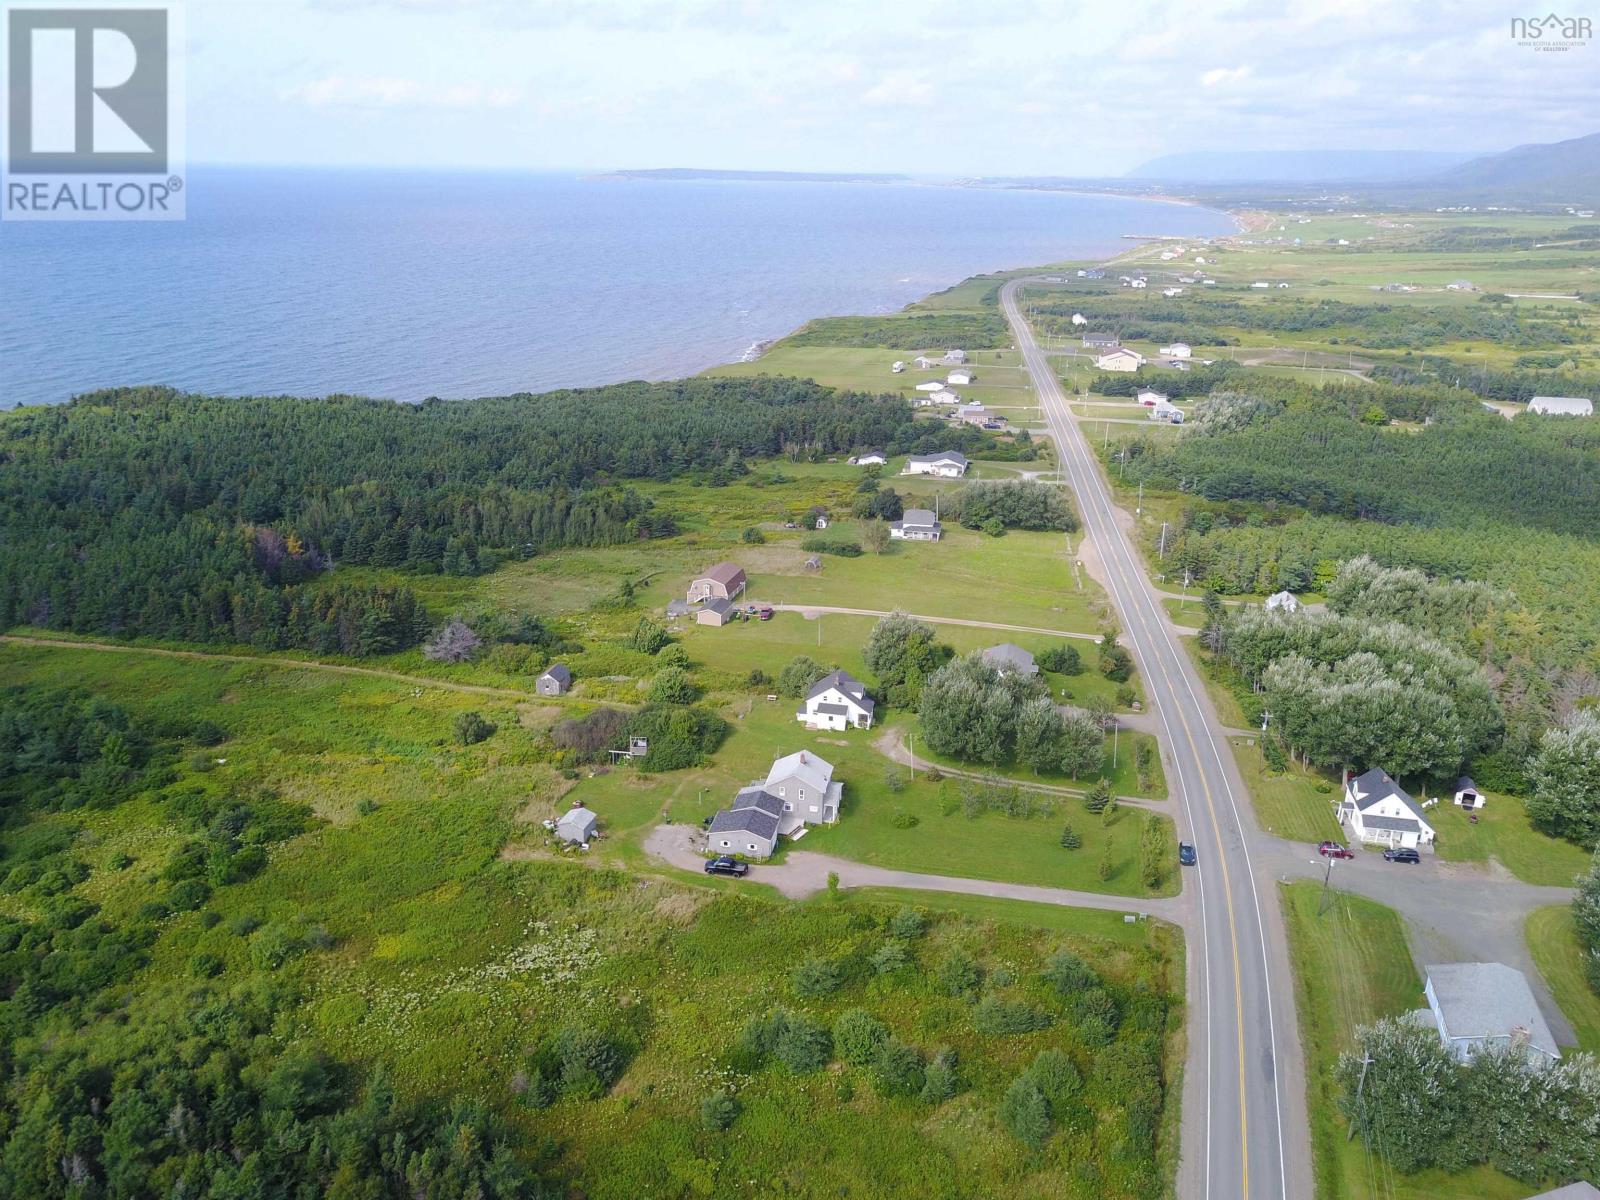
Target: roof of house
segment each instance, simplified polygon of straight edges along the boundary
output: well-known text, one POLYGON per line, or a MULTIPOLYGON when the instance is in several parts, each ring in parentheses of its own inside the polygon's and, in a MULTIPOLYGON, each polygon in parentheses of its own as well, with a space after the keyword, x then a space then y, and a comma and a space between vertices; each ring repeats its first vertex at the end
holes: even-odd
POLYGON ((885 452, 879 449, 870 449, 860 452, 857 456, 858 462, 864 459, 873 457, 886 458, 885 452))
POLYGON ((775 816, 781 815, 783 808, 782 800, 766 791, 762 784, 750 784, 737 792, 733 802, 729 807, 729 811, 741 811, 747 809, 754 809, 775 816))
POLYGON ((808 690, 807 699, 812 699, 835 687, 869 712, 874 704, 866 694, 865 685, 843 670, 836 670, 817 682, 808 690))
MULTIPOLYGON (((1357 807, 1364 811, 1391 794, 1395 796, 1421 821, 1425 821, 1422 810, 1412 797, 1386 772, 1379 768, 1372 768, 1359 776, 1352 778, 1347 785, 1347 794, 1354 800, 1357 807)), ((1371 820, 1365 820, 1364 824, 1372 824, 1371 820)))
POLYGON ((734 607, 731 601, 720 597, 712 597, 704 602, 704 609, 723 615, 731 611, 734 607))
POLYGON ((965 466, 968 461, 962 452, 940 452, 938 453, 909 456, 908 461, 913 463, 928 464, 943 462, 949 462, 965 466))
POLYGON ((770 783, 780 780, 796 777, 820 790, 825 790, 832 778, 833 765, 811 752, 802 750, 775 760, 766 779, 770 783))
POLYGON ((1088 333, 1083 336, 1083 343, 1090 344, 1115 345, 1116 341, 1115 335, 1106 333, 1088 333))
POLYGON ((1584 1181, 1578 1181, 1529 1198, 1529 1200, 1600 1200, 1600 1189, 1584 1181))
POLYGON ((737 810, 722 810, 715 814, 709 827, 709 833, 741 832, 751 834, 765 840, 776 839, 780 823, 780 818, 756 808, 745 808, 737 810))
POLYGON ((1549 413, 1576 414, 1589 415, 1593 410, 1593 402, 1589 398, 1558 396, 1534 396, 1528 401, 1530 411, 1537 410, 1549 413))
POLYGON ((1421 832, 1420 822, 1416 819, 1407 817, 1403 818, 1395 818, 1373 815, 1363 817, 1362 823, 1366 828, 1404 832, 1421 832))
POLYGON ((937 527, 940 523, 932 511, 918 508, 904 510, 901 525, 910 526, 937 527))
POLYGON ((722 585, 727 588, 732 588, 737 584, 745 581, 745 573, 741 567, 730 561, 723 561, 715 564, 702 573, 699 579, 709 579, 722 585))
POLYGON ((1005 642, 982 650, 982 658, 998 667, 1007 667, 1027 671, 1036 670, 1034 656, 1023 648, 1013 643, 1005 642))
POLYGON ((1434 1001, 1451 1038, 1503 1037, 1517 1030, 1527 1030, 1530 1045, 1553 1058, 1560 1056, 1557 1044, 1523 973, 1505 964, 1480 962, 1427 965, 1424 972, 1432 988, 1434 1001))
POLYGON ((1143 359, 1137 351, 1118 345, 1112 345, 1107 347, 1105 351, 1100 357, 1103 358, 1113 357, 1124 354, 1143 359))
POLYGON ((549 666, 539 678, 551 677, 564 685, 571 682, 571 672, 565 664, 555 663, 549 666))
POLYGON ((586 840, 586 835, 597 826, 597 817, 593 811, 581 806, 575 806, 562 815, 556 822, 557 831, 565 835, 576 835, 586 840))

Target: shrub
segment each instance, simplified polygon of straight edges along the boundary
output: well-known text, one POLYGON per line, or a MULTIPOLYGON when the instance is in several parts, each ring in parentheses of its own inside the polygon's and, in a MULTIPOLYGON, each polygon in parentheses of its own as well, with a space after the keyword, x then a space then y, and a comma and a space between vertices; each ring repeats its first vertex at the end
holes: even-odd
POLYGON ((889 766, 885 771, 885 785, 891 793, 898 794, 903 791, 905 784, 905 778, 898 770, 889 766))
POLYGON ((1097 866, 1098 877, 1103 881, 1109 881, 1115 873, 1115 865, 1113 857, 1111 841, 1108 839, 1104 845, 1101 857, 1097 866))
POLYGON ((920 819, 915 813, 900 811, 892 819, 892 824, 895 829, 902 830, 908 830, 915 827, 920 823, 920 819))
POLYGON ((721 1090, 704 1098, 700 1107, 701 1124, 707 1129, 716 1132, 724 1131, 730 1127, 737 1118, 741 1110, 741 1105, 737 1098, 726 1090, 721 1090))
POLYGON ((250 950, 252 961, 261 969, 274 970, 290 959, 303 951, 305 947, 303 941, 293 936, 287 928, 275 923, 260 928, 251 939, 250 950))
POLYGON ((1034 1032, 1048 1027, 1053 1020, 1050 1015, 1022 1001, 1008 1001, 992 995, 984 998, 973 1011, 973 1026, 981 1034, 1011 1036, 1034 1032))
POLYGON ((670 641, 668 632, 661 623, 649 617, 641 617, 628 639, 627 645, 632 649, 648 655, 654 655, 663 649, 670 641))
POLYGON ((1081 847, 1081 838, 1070 823, 1063 826, 1060 838, 1060 844, 1064 849, 1075 850, 1081 847))
POLYGON ((800 549, 812 553, 821 553, 845 557, 859 557, 863 552, 860 542, 825 536, 816 536, 802 540, 800 549))
POLYGON ((919 1095, 924 1085, 925 1079, 922 1058, 915 1048, 890 1037, 880 1046, 872 1062, 871 1073, 873 1088, 878 1094, 887 1098, 909 1097, 919 1095))
POLYGON ((814 998, 830 994, 842 986, 842 974, 837 964, 812 956, 799 965, 791 974, 791 986, 796 995, 805 998, 814 998))
POLYGON ((1126 682, 1131 676, 1133 668, 1133 661, 1127 650, 1119 645, 1112 634, 1108 633, 1103 636, 1099 646, 1099 665, 1101 673, 1104 677, 1115 682, 1126 682))
POLYGON ((621 1073, 623 1057, 617 1044, 607 1034, 585 1026, 571 1025, 559 1031, 553 1044, 553 1055, 559 1071, 559 1086, 563 1095, 579 1098, 595 1098, 605 1093, 621 1073))
POLYGON ((924 1073, 924 1083, 918 1099, 925 1104, 936 1106, 953 1097, 958 1089, 959 1081, 956 1072, 955 1056, 953 1051, 940 1051, 928 1065, 924 1073))
POLYGON ((1049 959, 1042 976, 1064 998, 1070 997, 1099 984, 1099 978, 1090 966, 1077 955, 1068 950, 1060 950, 1049 959))
POLYGON ((698 690, 685 670, 678 666, 667 666, 656 674, 649 689, 649 700, 655 704, 684 705, 691 703, 697 698, 698 690))
POLYGON ((1024 1074, 1013 1081, 1002 1099, 998 1113, 1001 1124, 1017 1138, 1034 1149, 1042 1148, 1051 1133, 1051 1126, 1048 1102, 1042 1091, 1024 1074))
POLYGON ((911 940, 920 937, 927 930, 927 921, 923 914, 917 910, 909 907, 902 907, 889 922, 890 931, 895 937, 907 940, 911 940))
POLYGON ((688 669, 690 662, 688 651, 683 645, 674 643, 666 646, 657 654, 657 661, 664 667, 674 667, 688 669))
POLYGON ((772 1054, 793 1074, 807 1074, 819 1070, 826 1065, 832 1055, 832 1038, 826 1029, 802 1016, 785 1014, 786 1018, 777 1033, 772 1054))
POLYGON ((1038 1054, 1023 1076, 1035 1085, 1046 1100, 1052 1114, 1058 1116, 1064 1111, 1066 1105, 1081 1089, 1083 1082, 1081 1073, 1068 1055, 1060 1049, 1046 1049, 1038 1054))
POLYGON ((1069 645, 1058 645, 1050 648, 1038 657, 1037 664, 1044 671, 1071 676, 1079 675, 1083 669, 1081 657, 1077 648, 1069 645))
POLYGON ((1112 798, 1112 793, 1108 781, 1102 778, 1085 793, 1084 800, 1085 808, 1091 813, 1099 813, 1105 808, 1112 798))
POLYGON ((876 974, 883 975, 893 974, 909 964, 910 956, 904 943, 897 940, 891 940, 878 949, 869 960, 871 968, 876 974))
POLYGON ((192 911, 202 906, 211 895, 211 887, 202 879, 188 879, 175 884, 167 894, 167 902, 173 911, 178 912, 192 911))
POLYGON ((458 744, 464 746, 475 744, 488 739, 497 731, 497 727, 475 711, 460 713, 455 719, 453 726, 454 737, 458 744))
POLYGON ((792 698, 802 698, 812 685, 829 673, 829 669, 819 664, 808 656, 800 655, 790 661, 778 674, 777 687, 780 694, 792 698))
POLYGON ((976 961, 961 950, 953 950, 941 963, 935 976, 941 990, 951 996, 964 996, 976 991, 982 981, 982 971, 976 961))
POLYGON ((862 1009, 851 1009, 840 1015, 834 1026, 834 1040, 841 1058, 850 1065, 863 1066, 870 1064, 880 1048, 889 1039, 889 1030, 883 1022, 862 1009))
POLYGON ((224 968, 224 962, 218 955, 211 953, 200 953, 189 960, 189 973, 197 978, 212 978, 221 974, 224 968))
POLYGON ((368 797, 363 797, 356 803, 356 810, 358 814, 363 816, 370 815, 376 811, 378 806, 375 801, 368 797))
POLYGON ((752 526, 746 528, 743 532, 742 537, 743 543, 755 545, 764 544, 767 540, 763 531, 757 527, 752 526))

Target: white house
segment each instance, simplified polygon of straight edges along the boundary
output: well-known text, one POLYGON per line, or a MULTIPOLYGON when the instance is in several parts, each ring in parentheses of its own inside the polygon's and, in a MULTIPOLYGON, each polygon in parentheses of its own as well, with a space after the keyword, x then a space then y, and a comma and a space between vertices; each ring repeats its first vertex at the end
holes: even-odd
POLYGON ((936 366, 942 365, 939 359, 923 355, 917 357, 914 361, 914 365, 919 369, 930 369, 936 366))
POLYGON ((959 452, 942 452, 931 454, 909 456, 903 473, 910 475, 931 475, 946 478, 958 478, 963 476, 969 465, 965 455, 959 452))
POLYGON ((936 404, 955 404, 960 402, 960 395, 945 388, 929 393, 929 399, 936 404))
POLYGON ((1252 289, 1267 289, 1271 287, 1271 284, 1267 281, 1256 281, 1251 284, 1252 289))
POLYGON ((1147 280, 1143 278, 1134 278, 1129 281, 1130 288, 1137 289, 1146 289, 1148 285, 1147 280))
POLYGON ((1143 355, 1126 347, 1114 346, 1097 357, 1094 364, 1098 369, 1115 372, 1135 372, 1146 361, 1143 355))
POLYGON ((1146 407, 1151 407, 1161 402, 1169 401, 1169 396, 1153 389, 1145 388, 1136 392, 1136 397, 1140 404, 1146 407))
POLYGON ((943 391, 946 386, 944 382, 937 380, 930 380, 915 385, 915 389, 922 392, 934 392, 943 391))
POLYGON ((958 365, 963 364, 967 362, 967 356, 963 349, 947 349, 943 357, 944 363, 958 365))
POLYGON ((586 845, 596 834, 598 825, 597 816, 591 811, 578 802, 555 822, 555 833, 558 838, 572 844, 586 845))
POLYGON ((1519 1049, 1531 1065, 1547 1065, 1560 1059, 1560 1051, 1523 972, 1501 963, 1474 962, 1430 965, 1425 966, 1427 1009, 1416 1013, 1414 1020, 1435 1026, 1444 1046, 1461 1060, 1483 1050, 1519 1049))
POLYGON ((1486 802, 1482 793, 1473 780, 1468 776, 1462 776, 1456 781, 1454 795, 1454 804, 1470 811, 1482 808, 1486 802))
POLYGON ((952 371, 948 374, 946 382, 950 385, 970 385, 975 377, 970 369, 960 369, 952 371))
POLYGON ((875 706, 862 683, 842 670, 837 670, 811 686, 795 718, 808 727, 841 731, 852 728, 868 730, 872 726, 875 706))
POLYGON ((967 424, 981 425, 990 418, 982 403, 972 403, 960 406, 957 410, 955 415, 957 420, 967 424))
POLYGON ((1588 417, 1593 415, 1593 402, 1589 398, 1545 396, 1534 396, 1529 400, 1527 412, 1546 415, 1564 415, 1588 417))
POLYGON ((1184 288, 1175 286, 1166 288, 1162 290, 1162 296, 1170 298, 1182 295, 1184 288))
POLYGON ((1287 590, 1282 590, 1271 595, 1266 599, 1264 607, 1269 611, 1288 613, 1293 613, 1299 611, 1300 603, 1296 597, 1287 590))
POLYGON ((905 509, 901 520, 889 524, 889 537, 896 540, 939 541, 942 536, 942 526, 933 511, 922 509, 905 509))
POLYGON ((1181 410, 1163 398, 1155 403, 1149 410, 1148 416, 1149 420, 1173 424, 1183 424, 1184 416, 1181 410))
POLYGON ((1458 279, 1451 282, 1446 285, 1446 290, 1470 292, 1479 290, 1470 280, 1462 279, 1458 279))
POLYGON ((1434 842, 1435 831, 1424 815, 1422 808, 1384 770, 1374 768, 1347 781, 1337 818, 1349 828, 1352 836, 1366 844, 1419 849, 1434 842))
POLYGON ((1177 342, 1159 348, 1160 355, 1174 358, 1187 359, 1192 356, 1192 348, 1188 343, 1177 342))
POLYGON ((860 466, 881 466, 886 465, 887 460, 884 452, 877 450, 869 450, 855 456, 854 464, 860 466))

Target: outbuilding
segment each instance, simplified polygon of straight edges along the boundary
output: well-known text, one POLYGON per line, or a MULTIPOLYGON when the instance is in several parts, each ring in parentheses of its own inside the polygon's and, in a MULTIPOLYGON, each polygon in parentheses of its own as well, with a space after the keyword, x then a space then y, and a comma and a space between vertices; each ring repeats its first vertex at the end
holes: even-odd
POLYGON ((572 680, 570 669, 561 663, 553 663, 536 679, 536 693, 545 696, 558 696, 566 693, 570 688, 572 680))
POLYGON ((1549 396, 1534 396, 1529 401, 1527 411, 1535 414, 1589 417, 1593 415, 1593 402, 1590 398, 1549 396))
POLYGON ((1470 811, 1474 811, 1483 807, 1485 802, 1483 794, 1472 779, 1468 776, 1462 776, 1455 783, 1454 804, 1470 811))
POLYGON ((731 601, 719 597, 715 597, 706 601, 696 615, 696 621, 700 624, 718 627, 725 625, 731 620, 734 607, 731 601))
POLYGON ((596 834, 598 827, 597 815, 580 803, 575 804, 556 821, 555 831, 558 838, 572 844, 587 844, 596 834))

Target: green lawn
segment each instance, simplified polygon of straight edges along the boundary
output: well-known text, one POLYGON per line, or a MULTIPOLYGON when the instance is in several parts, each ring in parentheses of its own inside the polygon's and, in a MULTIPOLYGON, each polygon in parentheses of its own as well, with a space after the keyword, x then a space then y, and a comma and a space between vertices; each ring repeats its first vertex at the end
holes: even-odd
POLYGON ((1502 794, 1490 794, 1475 826, 1464 811, 1454 805, 1448 795, 1428 814, 1438 833, 1436 851, 1447 861, 1482 862, 1495 858, 1518 878, 1532 884, 1567 887, 1589 866, 1590 853, 1567 841, 1552 838, 1534 829, 1520 800, 1502 794))
POLYGON ((1307 771, 1291 763, 1285 772, 1277 775, 1268 771, 1258 744, 1251 744, 1255 739, 1230 738, 1229 742, 1249 790, 1259 824, 1264 831, 1293 841, 1318 842, 1325 840, 1345 841, 1346 836, 1333 815, 1333 805, 1338 793, 1338 777, 1319 772, 1307 771), (1330 788, 1325 792, 1317 791, 1319 784, 1330 788))
POLYGON ((1600 998, 1590 986, 1584 971, 1583 950, 1576 933, 1570 906, 1560 905, 1537 909, 1530 915, 1525 926, 1528 945, 1536 965, 1577 1036, 1579 1049, 1600 1055, 1600 998))
POLYGON ((1338 1110, 1333 1073, 1339 1054, 1352 1048, 1354 1028, 1384 1015, 1395 1015, 1423 1006, 1422 985, 1407 949, 1403 920, 1393 910, 1362 898, 1334 891, 1325 912, 1317 915, 1322 885, 1306 881, 1279 885, 1289 938, 1301 1035, 1306 1054, 1307 1088, 1317 1200, 1518 1200, 1528 1194, 1528 1188, 1485 1166, 1451 1176, 1437 1170, 1400 1176, 1367 1153, 1360 1141, 1347 1141, 1348 1124, 1338 1110))
MULTIPOLYGON (((1084 908, 952 893, 876 887, 846 889, 844 896, 881 904, 908 904, 922 909, 951 912, 973 919, 1094 938, 1126 946, 1138 946, 1157 941, 1175 950, 1182 945, 1182 930, 1164 921, 1146 918, 1130 922, 1125 914, 1084 908)), ((812 903, 830 903, 827 897, 819 897, 812 903)), ((1174 962, 1181 962, 1181 953, 1174 956, 1174 962)))

